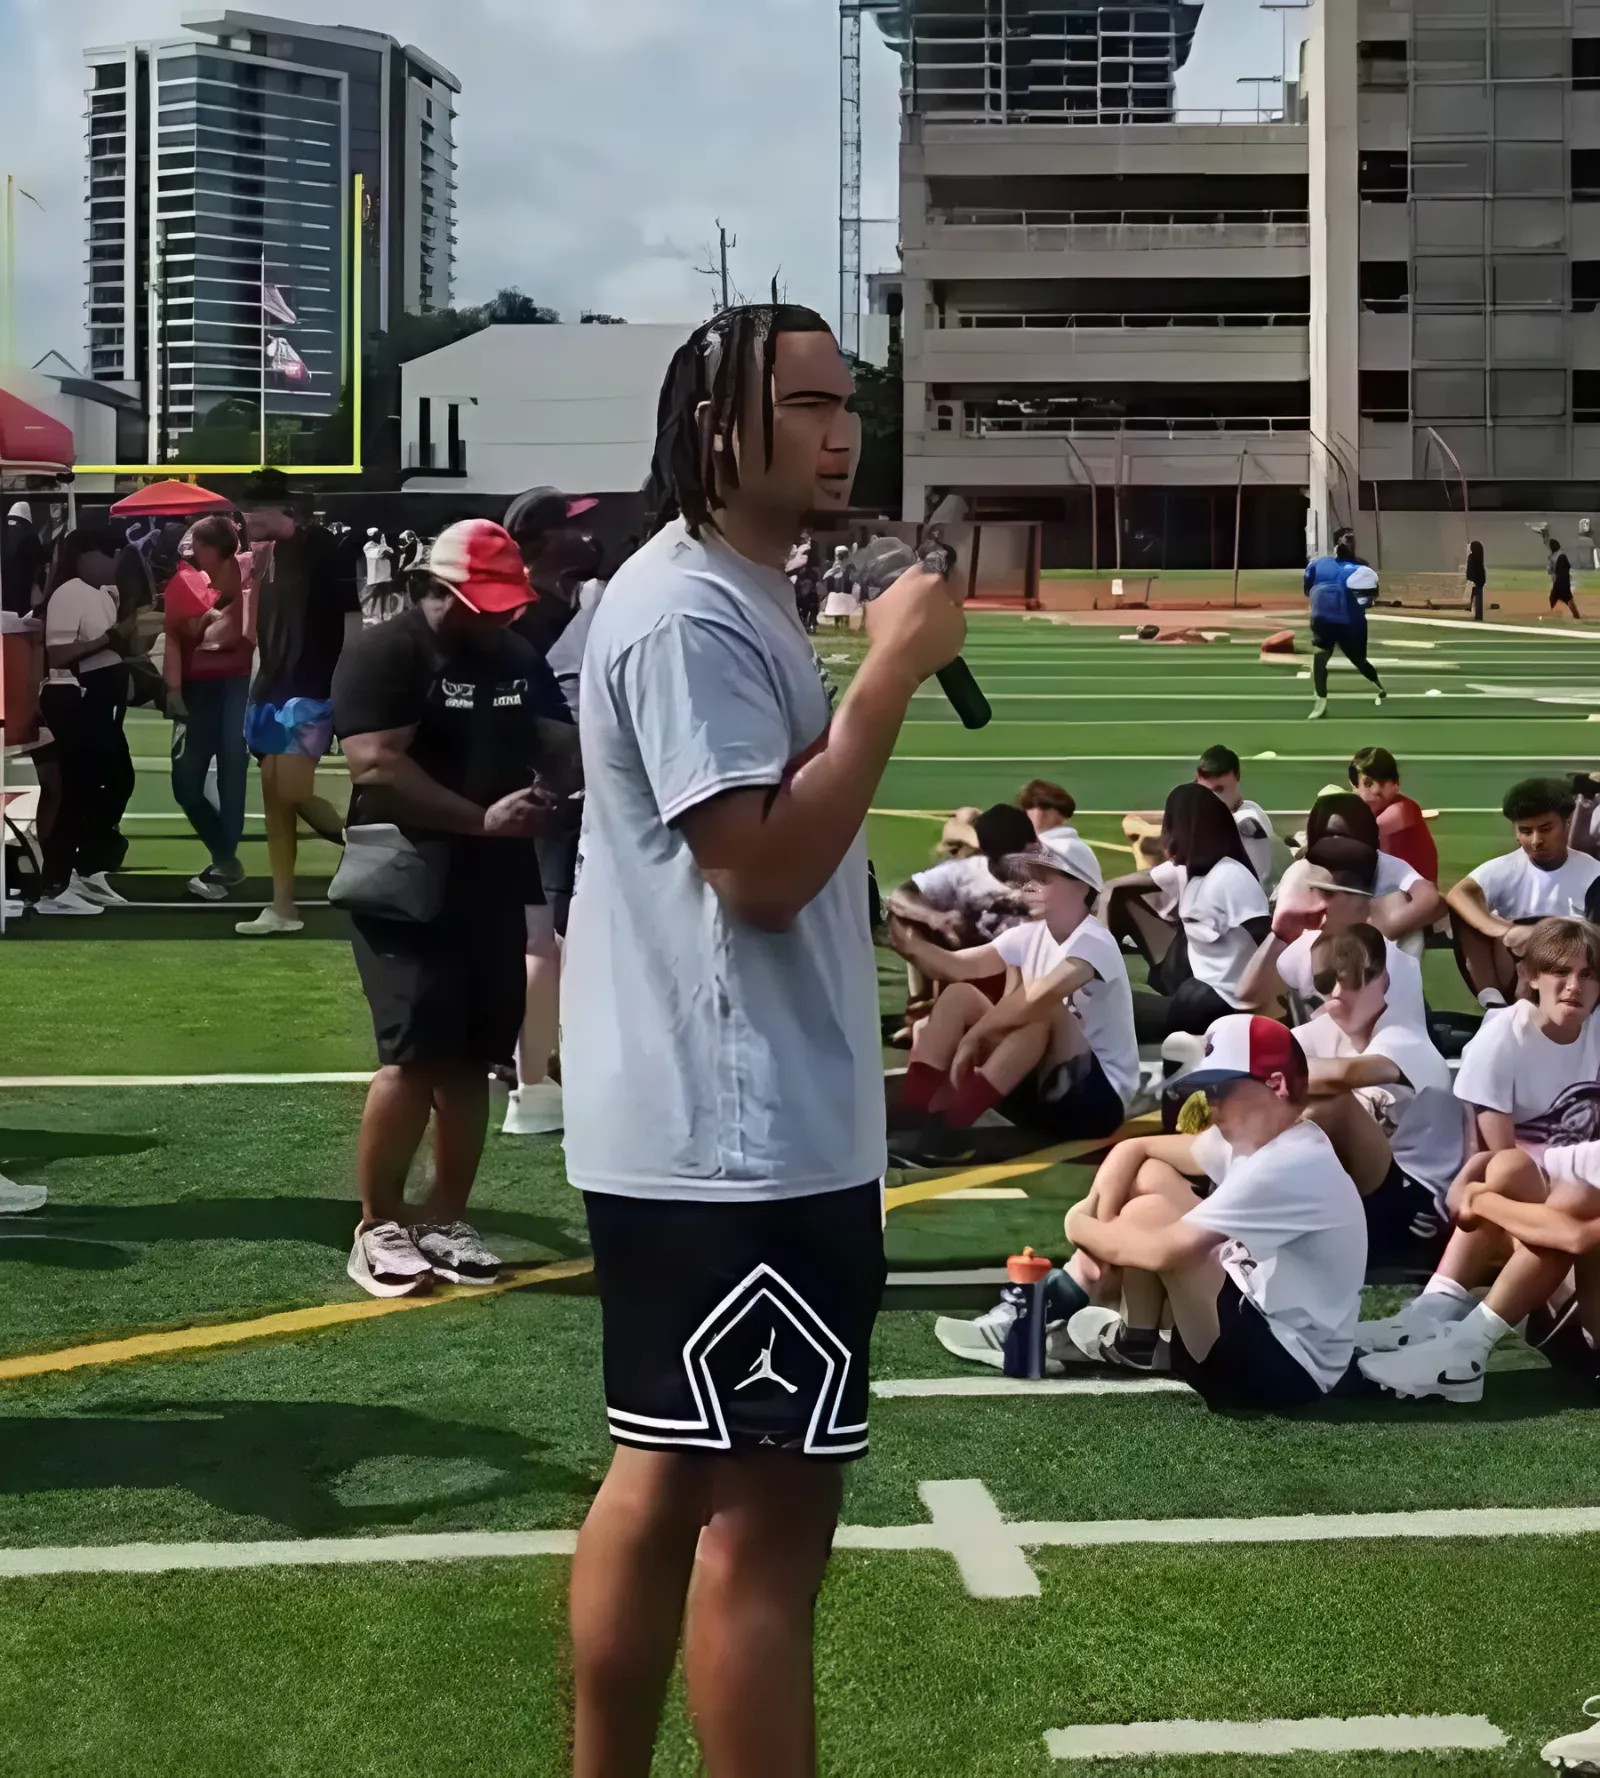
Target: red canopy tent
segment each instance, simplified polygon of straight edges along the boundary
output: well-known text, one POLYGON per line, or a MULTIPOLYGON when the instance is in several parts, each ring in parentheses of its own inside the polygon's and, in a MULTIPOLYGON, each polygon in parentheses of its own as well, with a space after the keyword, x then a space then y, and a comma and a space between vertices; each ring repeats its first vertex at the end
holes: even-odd
POLYGON ((69 472, 74 462, 75 446, 70 429, 8 391, 0 388, 0 469, 41 473, 69 472))
POLYGON ((157 481, 149 484, 115 503, 109 510, 115 517, 160 516, 186 517, 212 513, 228 513, 234 509, 234 501, 197 485, 179 481, 157 481))

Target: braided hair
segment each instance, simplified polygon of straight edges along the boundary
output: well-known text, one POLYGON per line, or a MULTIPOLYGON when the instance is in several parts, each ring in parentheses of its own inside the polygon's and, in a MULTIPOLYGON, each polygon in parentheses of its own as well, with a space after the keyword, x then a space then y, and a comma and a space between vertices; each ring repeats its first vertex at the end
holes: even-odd
POLYGON ((740 485, 734 447, 752 376, 759 374, 764 445, 767 465, 772 462, 774 417, 772 380, 779 338, 786 333, 831 333, 828 323, 810 308, 776 302, 725 309, 695 331, 673 357, 664 381, 658 408, 658 429, 647 498, 657 531, 681 515, 691 536, 716 525, 715 515, 725 504, 724 489, 740 485), (702 405, 709 411, 703 428, 699 413, 702 405))

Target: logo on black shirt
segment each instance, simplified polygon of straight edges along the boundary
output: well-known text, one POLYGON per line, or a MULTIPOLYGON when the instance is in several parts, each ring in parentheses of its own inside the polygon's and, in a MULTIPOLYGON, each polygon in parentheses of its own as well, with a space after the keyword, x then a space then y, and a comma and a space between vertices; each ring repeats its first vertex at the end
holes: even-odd
POLYGON ((494 708, 520 708, 524 705, 528 682, 523 678, 517 678, 497 687, 492 702, 494 708))
POLYGON ((440 683, 446 709, 475 709, 476 687, 472 682, 459 682, 441 678, 440 683))

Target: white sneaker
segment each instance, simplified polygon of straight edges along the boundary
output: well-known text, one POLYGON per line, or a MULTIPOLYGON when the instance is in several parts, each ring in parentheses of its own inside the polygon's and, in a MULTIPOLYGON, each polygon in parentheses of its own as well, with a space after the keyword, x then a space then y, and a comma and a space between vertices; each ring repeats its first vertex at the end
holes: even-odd
POLYGON ((85 917, 103 914, 105 907, 85 897, 69 887, 56 896, 42 897, 33 904, 33 912, 45 916, 60 916, 85 917))
POLYGON ((1019 1313, 1017 1306, 1002 1300, 995 1308, 972 1320, 940 1316, 935 1323, 935 1335, 941 1345, 956 1357, 1002 1369, 1005 1341, 1019 1313))
POLYGON ((434 1283, 434 1269, 408 1231, 393 1220, 366 1228, 358 1226, 347 1266, 347 1275, 371 1295, 386 1298, 426 1293, 434 1283))
POLYGON ((1402 1399, 1436 1398, 1459 1403, 1482 1402, 1487 1359, 1478 1344, 1464 1351, 1452 1328, 1447 1327, 1428 1339, 1417 1341, 1399 1350, 1365 1356, 1358 1361, 1362 1376, 1402 1399))
POLYGON ((1374 699, 1375 706, 1379 708, 1383 707, 1387 699, 1388 695, 1387 691, 1383 688, 1379 688, 1374 699))
POLYGON ((1433 1338, 1447 1326, 1465 1319, 1475 1305, 1471 1300, 1464 1302, 1452 1296, 1436 1292, 1419 1295, 1392 1317, 1359 1323, 1355 1335, 1355 1350, 1359 1354, 1392 1352, 1433 1338))
POLYGON ((69 884, 69 891, 81 898, 103 907, 125 907, 131 903, 110 885, 106 872, 102 871, 85 876, 73 871, 69 884))
POLYGON ((1600 1695, 1586 1701, 1583 1708, 1585 1714, 1596 1720, 1596 1726, 1553 1740, 1543 1749, 1542 1758, 1553 1767, 1600 1774, 1600 1695))
POLYGON ((0 1175, 0 1216, 27 1214, 43 1207, 48 1197, 47 1189, 39 1185, 21 1184, 0 1175))
POLYGON ((1090 1306, 1075 1313, 1067 1324, 1067 1334, 1083 1359, 1146 1374, 1169 1371, 1172 1367, 1170 1342, 1158 1336, 1149 1360, 1133 1357, 1120 1343, 1125 1324, 1123 1315, 1109 1308, 1090 1306))
POLYGON ((415 1230, 416 1246, 436 1275, 450 1282, 469 1285, 486 1285, 496 1282, 503 1262, 486 1245, 476 1230, 463 1220, 446 1225, 423 1225, 415 1230))
POLYGON ((287 919, 279 914, 269 905, 254 919, 236 923, 235 930, 237 934, 249 937, 295 934, 303 930, 304 922, 297 919, 287 919))
POLYGON ((562 1132, 564 1125, 562 1088, 554 1081, 547 1080, 534 1084, 517 1086, 509 1094, 501 1133, 513 1136, 522 1136, 562 1132))
POLYGON ((1308 720, 1317 720, 1327 716, 1328 701, 1324 696, 1315 699, 1308 720))

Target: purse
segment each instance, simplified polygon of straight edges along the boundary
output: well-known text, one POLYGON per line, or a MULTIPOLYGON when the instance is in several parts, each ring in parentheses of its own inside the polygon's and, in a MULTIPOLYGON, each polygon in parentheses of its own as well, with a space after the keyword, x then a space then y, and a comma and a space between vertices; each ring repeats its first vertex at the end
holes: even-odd
POLYGON ((346 829, 344 855, 327 892, 329 903, 351 914, 425 925, 438 917, 444 907, 450 861, 449 840, 412 840, 394 823, 352 825, 346 829))

